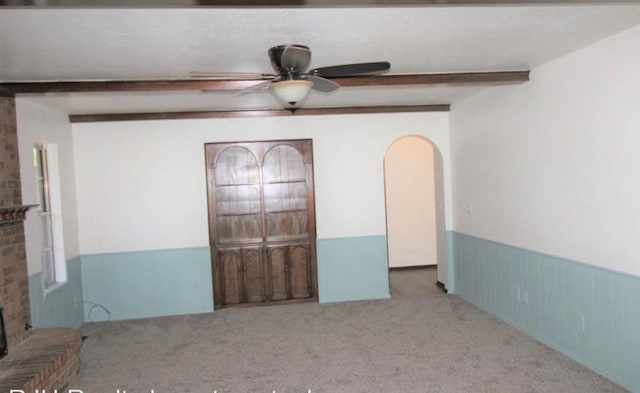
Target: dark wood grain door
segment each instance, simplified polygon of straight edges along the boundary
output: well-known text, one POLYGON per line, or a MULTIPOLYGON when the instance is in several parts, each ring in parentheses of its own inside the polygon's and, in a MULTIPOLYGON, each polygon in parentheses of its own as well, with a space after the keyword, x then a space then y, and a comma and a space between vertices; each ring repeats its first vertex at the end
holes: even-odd
POLYGON ((258 304, 266 303, 317 300, 317 287, 315 245, 315 210, 314 206, 312 144, 311 140, 294 140, 244 143, 219 143, 206 145, 210 239, 212 254, 214 297, 216 307, 251 303, 258 304))

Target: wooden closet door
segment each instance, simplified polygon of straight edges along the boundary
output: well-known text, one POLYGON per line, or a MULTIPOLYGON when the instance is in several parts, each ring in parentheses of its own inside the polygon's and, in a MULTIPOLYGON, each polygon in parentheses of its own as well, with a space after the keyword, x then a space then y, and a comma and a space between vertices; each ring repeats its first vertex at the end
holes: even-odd
POLYGON ((215 183, 213 191, 214 198, 215 221, 214 225, 216 234, 215 249, 217 262, 214 266, 215 286, 219 289, 218 298, 221 304, 237 304, 251 302, 259 302, 263 300, 262 275, 262 253, 260 247, 263 239, 260 179, 260 169, 257 158, 249 149, 238 146, 232 146, 223 150, 217 155, 213 172, 215 183))
POLYGON ((214 291, 214 302, 217 307, 251 303, 287 302, 305 300, 317 300, 317 284, 315 248, 315 216, 313 187, 312 140, 263 142, 207 144, 206 149, 210 237, 214 291))
POLYGON ((267 152, 263 164, 263 185, 266 227, 266 237, 271 277, 270 284, 273 296, 279 298, 299 299, 311 297, 312 292, 311 285, 312 277, 311 266, 312 260, 310 251, 312 240, 309 222, 309 196, 304 151, 289 145, 276 145, 267 152))

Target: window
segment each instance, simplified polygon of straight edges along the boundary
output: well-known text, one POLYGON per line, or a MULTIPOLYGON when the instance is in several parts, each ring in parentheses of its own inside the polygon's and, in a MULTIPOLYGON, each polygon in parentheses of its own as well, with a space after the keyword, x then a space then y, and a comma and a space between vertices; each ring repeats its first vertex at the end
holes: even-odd
POLYGON ((39 213, 41 232, 41 249, 42 275, 45 288, 50 288, 58 283, 66 281, 66 263, 64 263, 64 248, 62 234, 60 192, 57 159, 57 150, 55 145, 42 143, 34 145, 34 163, 36 170, 36 176, 40 207, 39 213))

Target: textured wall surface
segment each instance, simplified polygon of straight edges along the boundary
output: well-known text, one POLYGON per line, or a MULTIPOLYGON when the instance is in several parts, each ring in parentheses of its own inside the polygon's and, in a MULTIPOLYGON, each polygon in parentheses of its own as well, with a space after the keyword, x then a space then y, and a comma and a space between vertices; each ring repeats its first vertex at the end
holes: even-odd
POLYGON ((637 107, 640 100, 640 57, 637 50, 640 39, 640 25, 533 69, 530 82, 516 86, 493 87, 459 101, 451 107, 451 145, 454 204, 454 230, 479 237, 640 276, 638 237, 640 230, 640 183, 637 178, 640 171, 640 112, 637 107))
MULTIPOLYGON (((77 123, 72 125, 76 174, 79 246, 81 256, 83 297, 85 301, 103 305, 112 312, 112 320, 211 311, 211 280, 207 213, 204 144, 216 142, 313 138, 319 301, 326 302, 389 297, 388 289, 383 160, 389 145, 404 135, 419 135, 430 140, 442 151, 445 183, 445 206, 449 206, 448 114, 444 112, 368 115, 305 116, 253 119, 217 119, 105 123, 77 123)), ((85 303, 85 318, 102 321, 107 316, 97 308, 88 316, 92 303, 85 303)))

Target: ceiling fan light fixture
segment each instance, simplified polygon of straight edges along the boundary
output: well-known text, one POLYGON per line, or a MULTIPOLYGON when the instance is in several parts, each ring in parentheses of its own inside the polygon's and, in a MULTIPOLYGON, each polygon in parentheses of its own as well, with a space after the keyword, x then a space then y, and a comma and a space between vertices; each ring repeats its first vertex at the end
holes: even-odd
POLYGON ((299 102, 305 99, 313 86, 313 82, 306 80, 282 80, 284 81, 272 82, 270 88, 275 96, 282 101, 287 103, 293 107, 299 102))

